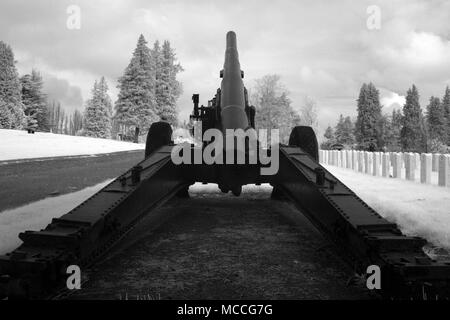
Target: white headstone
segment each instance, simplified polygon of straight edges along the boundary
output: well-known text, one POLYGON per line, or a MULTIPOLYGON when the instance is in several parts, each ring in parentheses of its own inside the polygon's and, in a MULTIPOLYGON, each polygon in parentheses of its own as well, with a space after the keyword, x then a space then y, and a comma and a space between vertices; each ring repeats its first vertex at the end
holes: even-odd
POLYGON ((432 155, 430 154, 421 154, 421 162, 420 166, 421 170, 421 183, 429 184, 431 183, 431 179, 432 159, 432 155))
POLYGON ((388 153, 383 153, 382 156, 382 176, 385 177, 389 177, 390 173, 390 154, 388 153))
POLYGON ((364 164, 363 155, 363 151, 358 151, 358 158, 357 156, 358 162, 358 172, 363 172, 364 164))
POLYGON ((450 170, 450 155, 445 155, 441 154, 439 158, 439 162, 438 181, 438 185, 441 186, 449 187, 450 185, 450 176, 449 178, 450 170))
POLYGON ((415 180, 415 155, 412 153, 406 153, 404 154, 405 162, 405 178, 408 180, 415 180))
POLYGON ((367 174, 371 174, 371 166, 372 154, 373 153, 365 151, 367 152, 364 152, 364 159, 365 173, 367 174))
POLYGON ((373 168, 372 172, 374 176, 380 176, 380 154, 379 152, 375 152, 374 154, 373 152, 373 168))
POLYGON ((439 162, 440 154, 438 153, 433 153, 432 156, 432 171, 437 172, 439 167, 439 162))
POLYGON ((393 177, 396 178, 401 178, 402 162, 402 157, 400 153, 395 153, 393 159, 394 157, 393 163, 392 161, 393 167, 393 177))

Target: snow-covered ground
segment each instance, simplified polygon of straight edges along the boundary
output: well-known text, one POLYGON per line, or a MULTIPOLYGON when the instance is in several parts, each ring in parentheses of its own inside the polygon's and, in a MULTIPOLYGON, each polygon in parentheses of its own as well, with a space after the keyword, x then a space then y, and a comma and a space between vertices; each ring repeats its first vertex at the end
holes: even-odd
POLYGON ((450 249, 450 188, 446 188, 430 185, 419 184, 413 181, 409 181, 400 179, 377 177, 356 172, 349 169, 326 165, 324 167, 328 170, 352 190, 370 206, 388 220, 398 224, 401 230, 408 235, 415 235, 423 237, 434 244, 443 248, 450 249))
POLYGON ((0 129, 0 161, 48 157, 87 155, 117 152, 122 151, 136 150, 145 148, 145 144, 138 144, 114 140, 75 136, 37 132, 34 134, 29 134, 25 131, 17 130, 0 129))
MULTIPOLYGON (((417 235, 423 237, 438 247, 450 250, 450 188, 445 188, 429 185, 424 185, 409 181, 370 176, 345 169, 327 165, 326 168, 349 187, 380 214, 390 221, 397 223, 402 231, 409 235, 417 235)), ((18 233, 27 230, 38 230, 46 226, 53 217, 59 217, 86 199, 107 184, 109 180, 97 185, 77 192, 56 197, 49 198, 29 204, 19 208, 0 212, 0 254, 10 251, 19 245, 18 233)), ((221 196, 216 185, 203 185, 198 183, 190 187, 190 191, 200 195, 206 193, 213 197, 221 196)), ((271 187, 267 185, 258 186, 250 185, 243 188, 243 196, 247 192, 253 193, 261 190, 267 195, 267 188, 271 187)))

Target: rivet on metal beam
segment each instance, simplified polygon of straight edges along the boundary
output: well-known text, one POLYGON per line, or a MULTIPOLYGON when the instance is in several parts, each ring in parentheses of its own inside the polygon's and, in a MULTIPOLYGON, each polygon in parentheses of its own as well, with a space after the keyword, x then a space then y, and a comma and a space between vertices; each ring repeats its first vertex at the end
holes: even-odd
POLYGON ((125 187, 126 185, 126 180, 127 180, 125 176, 122 176, 119 180, 122 187, 125 187))
POLYGON ((325 172, 323 168, 319 167, 318 167, 314 170, 316 174, 316 184, 319 186, 323 186, 325 182, 325 172))
POLYGON ((333 190, 334 190, 334 188, 337 182, 335 180, 331 180, 329 181, 330 185, 330 189, 333 190))
POLYGON ((141 178, 141 176, 142 166, 138 165, 139 166, 134 166, 131 171, 131 174, 132 184, 136 184, 140 182, 141 178))

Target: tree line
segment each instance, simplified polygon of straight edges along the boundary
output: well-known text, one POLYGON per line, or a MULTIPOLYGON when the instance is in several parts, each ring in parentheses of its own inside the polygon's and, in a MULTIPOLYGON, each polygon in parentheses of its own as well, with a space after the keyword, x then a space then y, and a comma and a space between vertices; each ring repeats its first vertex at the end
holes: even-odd
POLYGON ((82 124, 82 116, 79 111, 75 111, 72 115, 66 114, 60 103, 56 101, 50 101, 45 93, 43 93, 43 80, 41 74, 34 68, 30 74, 26 74, 20 77, 15 66, 14 54, 10 46, 0 40, 0 128, 17 129, 21 129, 25 128, 35 131, 51 132, 69 134, 74 134, 79 131, 82 124))
POLYGON ((450 88, 446 87, 442 99, 432 96, 429 101, 424 115, 419 100, 419 91, 415 85, 408 89, 404 105, 401 110, 394 109, 391 114, 384 114, 380 103, 379 92, 372 83, 367 84, 363 83, 357 101, 357 116, 354 121, 348 116, 340 115, 338 122, 334 127, 328 126, 324 134, 325 141, 320 145, 324 149, 329 149, 338 144, 348 148, 371 151, 418 152, 431 152, 448 153, 450 142, 450 88))
POLYGON ((161 45, 159 41, 154 42, 152 49, 148 48, 144 36, 140 35, 136 48, 133 53, 131 60, 118 82, 119 95, 114 107, 108 92, 108 85, 104 77, 96 80, 91 91, 91 97, 86 101, 83 113, 77 110, 71 114, 67 114, 64 109, 58 101, 49 100, 47 96, 43 91, 43 80, 41 74, 34 68, 30 74, 19 77, 15 64, 13 51, 10 46, 0 40, 0 128, 21 129, 105 138, 115 138, 118 134, 125 139, 131 139, 135 132, 139 131, 141 136, 146 134, 151 123, 162 119, 176 125, 178 121, 176 102, 182 91, 182 85, 177 79, 177 74, 184 70, 176 60, 175 51, 167 40, 161 45))

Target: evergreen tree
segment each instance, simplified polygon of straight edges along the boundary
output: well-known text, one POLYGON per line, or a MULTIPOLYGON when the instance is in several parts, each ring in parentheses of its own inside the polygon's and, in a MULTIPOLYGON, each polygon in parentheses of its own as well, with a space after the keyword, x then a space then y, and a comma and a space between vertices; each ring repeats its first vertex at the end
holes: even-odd
POLYGON ((380 150, 383 146, 382 135, 380 131, 381 107, 379 100, 379 92, 372 83, 366 84, 365 83, 361 86, 359 97, 357 101, 357 111, 358 113, 355 125, 355 137, 359 149, 374 151, 375 150, 380 150))
POLYGON ((350 116, 348 116, 344 119, 343 130, 343 140, 346 145, 348 145, 352 146, 355 144, 354 129, 354 124, 350 116))
POLYGON ((165 97, 164 94, 166 90, 163 90, 167 87, 167 83, 163 80, 163 56, 161 47, 160 42, 156 40, 153 47, 151 51, 151 57, 154 64, 155 74, 155 91, 156 107, 155 112, 157 116, 161 118, 164 100, 165 97))
POLYGON ((31 80, 31 75, 25 75, 20 78, 22 93, 22 101, 24 108, 25 121, 25 125, 28 130, 32 129, 33 131, 38 130, 38 126, 36 116, 37 115, 35 109, 33 105, 34 101, 33 96, 33 86, 31 80))
POLYGON ((324 134, 325 140, 326 141, 323 141, 321 145, 321 149, 327 150, 331 148, 332 145, 336 143, 335 134, 333 128, 330 126, 328 126, 324 134))
POLYGON ((152 123, 158 120, 156 112, 157 108, 155 93, 155 66, 150 54, 150 50, 147 46, 147 42, 142 34, 139 38, 136 49, 134 50, 132 58, 123 75, 119 80, 119 92, 118 99, 115 105, 116 114, 115 119, 120 126, 125 130, 125 134, 129 134, 129 130, 135 128, 139 129, 140 134, 146 135, 149 128, 152 123))
POLYGON ((174 126, 177 125, 177 113, 176 102, 182 91, 181 83, 176 78, 177 74, 183 70, 180 64, 176 62, 176 56, 174 51, 171 47, 169 41, 164 41, 162 48, 160 46, 158 41, 156 41, 152 51, 152 56, 155 66, 155 71, 156 89, 155 93, 157 105, 157 114, 160 118, 165 119, 174 126))
POLYGON ((426 151, 426 138, 423 115, 419 102, 419 94, 415 84, 411 88, 407 90, 406 102, 403 108, 403 125, 401 131, 401 138, 402 150, 408 152, 417 152, 421 153, 426 151))
POLYGON ((334 132, 331 126, 328 126, 324 134, 324 136, 327 140, 335 142, 333 141, 335 141, 335 137, 334 132))
POLYGON ((340 141, 342 141, 341 137, 343 134, 343 130, 344 118, 342 114, 340 114, 339 119, 335 127, 335 131, 334 129, 335 134, 336 142, 341 143, 343 143, 340 141))
POLYGON ((403 118, 400 110, 393 109, 391 117, 386 119, 387 124, 386 127, 386 133, 385 137, 386 145, 388 151, 396 152, 401 151, 400 134, 402 128, 403 118))
POLYGON ((442 99, 442 107, 444 111, 445 122, 446 132, 446 138, 444 141, 446 144, 450 146, 450 89, 447 85, 444 96, 442 99))
POLYGON ((108 88, 105 78, 103 76, 99 82, 95 81, 92 93, 92 97, 87 102, 83 119, 84 120, 83 127, 83 135, 94 137, 107 138, 111 138, 111 120, 112 104, 107 92, 108 88))
POLYGON ((13 52, 10 46, 1 41, 0 42, 0 128, 21 129, 24 124, 24 115, 23 106, 21 98, 21 85, 15 65, 14 56, 13 52))
POLYGON ((389 133, 390 120, 388 116, 384 114, 381 114, 381 116, 378 120, 377 125, 377 132, 378 136, 377 137, 378 145, 380 146, 378 150, 382 150, 384 151, 386 150, 386 146, 389 133))
POLYGON ((427 107, 426 122, 427 120, 428 138, 431 139, 436 139, 442 141, 440 142, 445 142, 446 138, 446 125, 445 112, 443 106, 440 102, 439 98, 431 96, 429 103, 427 107))
POLYGON ((20 80, 22 85, 22 100, 24 107, 24 112, 27 117, 32 119, 37 122, 37 129, 41 131, 49 131, 48 115, 48 111, 46 101, 46 95, 42 91, 43 85, 43 81, 40 73, 33 69, 31 75, 29 74, 22 76, 20 80))
POLYGON ((336 126, 335 125, 334 138, 335 142, 338 143, 348 146, 352 146, 354 143, 354 137, 353 133, 354 131, 354 127, 350 117, 348 116, 344 118, 342 114, 341 114, 339 118, 339 120, 336 126))
POLYGON ((13 122, 11 113, 7 103, 5 101, 4 102, 2 97, 0 97, 0 128, 11 128, 13 124, 11 123, 13 122))

